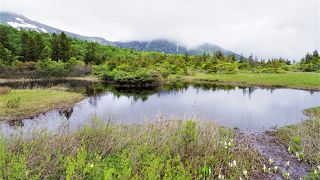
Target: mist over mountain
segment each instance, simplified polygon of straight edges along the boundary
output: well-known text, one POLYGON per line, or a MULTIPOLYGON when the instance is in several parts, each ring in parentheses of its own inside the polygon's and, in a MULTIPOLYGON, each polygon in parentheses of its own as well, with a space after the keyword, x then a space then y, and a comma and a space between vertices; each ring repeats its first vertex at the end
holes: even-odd
POLYGON ((185 45, 169 40, 163 39, 159 39, 148 41, 138 41, 140 40, 126 42, 118 41, 113 42, 100 37, 91 37, 85 36, 70 32, 58 29, 54 27, 46 25, 23 16, 18 14, 7 12, 0 12, 0 24, 3 24, 11 26, 17 29, 24 29, 36 31, 42 33, 56 33, 58 34, 62 32, 66 33, 68 36, 82 40, 99 43, 99 44, 116 46, 119 47, 133 49, 140 51, 153 51, 166 53, 177 54, 182 54, 186 52, 192 55, 197 55, 205 53, 212 54, 218 51, 222 51, 224 54, 229 55, 234 54, 239 59, 240 55, 214 44, 210 44, 206 43, 194 48, 188 49, 185 45))

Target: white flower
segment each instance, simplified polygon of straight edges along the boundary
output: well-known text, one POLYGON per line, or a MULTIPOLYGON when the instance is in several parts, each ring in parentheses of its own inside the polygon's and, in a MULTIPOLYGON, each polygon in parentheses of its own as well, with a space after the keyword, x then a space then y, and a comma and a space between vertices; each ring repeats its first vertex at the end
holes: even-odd
POLYGON ((233 166, 236 166, 237 162, 236 164, 236 160, 233 161, 233 166))
POLYGON ((290 165, 290 161, 287 161, 286 163, 286 167, 289 167, 290 165))
POLYGON ((276 173, 278 170, 278 166, 275 166, 273 169, 274 172, 276 173))
POLYGON ((92 164, 90 164, 90 166, 92 169, 94 165, 92 164))
POLYGON ((268 161, 270 165, 273 163, 273 159, 272 161, 271 156, 268 161))
POLYGON ((224 179, 224 175, 219 174, 218 177, 218 179, 224 179))
POLYGON ((317 170, 314 170, 314 174, 317 174, 317 170))
POLYGON ((266 165, 264 163, 263 167, 263 171, 266 172, 266 165))
POLYGON ((247 171, 248 170, 243 170, 243 173, 246 178, 248 173, 247 171))
POLYGON ((228 142, 228 146, 231 146, 231 142, 228 142))

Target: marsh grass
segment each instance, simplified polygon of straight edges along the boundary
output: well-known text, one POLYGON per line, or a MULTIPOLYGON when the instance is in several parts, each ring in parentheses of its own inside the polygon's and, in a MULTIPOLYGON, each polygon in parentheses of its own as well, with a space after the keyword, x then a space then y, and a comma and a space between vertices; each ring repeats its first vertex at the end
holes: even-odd
POLYGON ((303 152, 305 157, 304 158, 307 162, 314 166, 320 165, 320 106, 315 108, 311 108, 304 111, 307 116, 309 116, 309 119, 298 124, 281 128, 276 131, 276 135, 279 137, 280 141, 288 147, 289 152, 293 154, 297 152, 303 152))
POLYGON ((74 105, 74 103, 78 102, 84 98, 84 96, 78 93, 69 92, 61 91, 61 86, 59 91, 55 90, 37 88, 33 89, 13 90, 5 94, 0 95, 0 120, 17 120, 30 117, 35 116, 53 109, 60 109, 67 108, 74 105))
POLYGON ((213 122, 197 121, 192 120, 186 121, 173 120, 169 121, 160 121, 137 125, 119 125, 93 120, 90 124, 74 132, 64 130, 57 134, 51 134, 44 131, 33 134, 31 138, 27 138, 19 136, 4 137, 0 138, 0 178, 7 179, 42 179, 46 178, 59 179, 127 179, 135 178, 142 179, 192 179, 216 178, 221 174, 230 179, 237 179, 252 176, 260 172, 261 168, 261 157, 245 143, 236 144, 232 141, 234 137, 233 130, 221 128, 213 122), (237 165, 232 167, 227 164, 235 161, 237 165), (243 174, 244 170, 249 172, 245 175, 243 174))
POLYGON ((283 73, 279 74, 275 73, 256 73, 242 72, 240 73, 229 74, 223 73, 207 74, 201 73, 197 73, 192 76, 177 76, 173 75, 169 76, 169 80, 176 80, 178 79, 189 82, 203 81, 208 82, 213 82, 217 83, 239 85, 252 86, 285 87, 301 89, 305 89, 318 90, 320 89, 320 73, 291 72, 283 73))

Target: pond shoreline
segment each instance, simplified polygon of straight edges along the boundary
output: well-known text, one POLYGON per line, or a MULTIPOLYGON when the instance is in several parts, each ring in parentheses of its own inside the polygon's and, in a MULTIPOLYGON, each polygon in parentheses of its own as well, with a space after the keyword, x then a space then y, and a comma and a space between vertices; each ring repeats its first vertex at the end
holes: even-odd
POLYGON ((0 105, 1 108, 0 113, 0 121, 4 121, 9 122, 17 121, 25 119, 32 119, 40 115, 48 112, 54 110, 65 110, 73 107, 77 103, 85 98, 82 94, 61 91, 45 89, 36 89, 34 90, 12 90, 6 94, 0 95, 0 99, 3 101, 0 105), (13 98, 19 97, 16 107, 9 107, 4 103, 13 98))
MULTIPOLYGON (((285 88, 303 90, 320 91, 320 73, 318 74, 319 78, 319 85, 311 85, 307 83, 299 85, 285 84, 287 83, 269 82, 268 83, 264 82, 270 79, 265 79, 258 82, 253 82, 250 80, 244 79, 238 80, 240 79, 226 79, 215 77, 216 76, 223 75, 227 77, 230 76, 230 78, 233 74, 227 75, 229 74, 204 74, 207 76, 202 78, 202 74, 197 74, 192 76, 190 75, 185 75, 181 76, 177 75, 170 76, 166 78, 161 82, 149 84, 129 84, 117 83, 113 81, 108 81, 102 80, 95 76, 73 77, 66 77, 62 78, 58 77, 34 78, 16 78, 18 79, 12 78, 0 79, 0 83, 17 82, 37 81, 48 80, 78 80, 92 82, 100 82, 109 83, 115 86, 124 87, 158 87, 170 83, 180 81, 180 82, 199 83, 207 83, 221 85, 243 86, 250 87, 273 88, 285 88)), ((290 73, 294 75, 299 74, 299 76, 306 75, 309 73, 290 73)), ((248 74, 238 74, 241 75, 250 75, 248 74)), ((255 74, 249 74, 252 75, 257 75, 255 74)), ((315 74, 314 72, 310 74, 315 74)), ((275 74, 270 74, 273 75, 275 74)))
POLYGON ((320 91, 320 73, 295 73, 273 74, 246 73, 224 74, 209 74, 197 73, 193 75, 172 75, 166 80, 173 81, 196 82, 214 83, 218 84, 231 85, 253 87, 262 87, 281 88, 285 88, 305 90, 309 90, 320 91), (304 80, 308 79, 308 81, 304 80))

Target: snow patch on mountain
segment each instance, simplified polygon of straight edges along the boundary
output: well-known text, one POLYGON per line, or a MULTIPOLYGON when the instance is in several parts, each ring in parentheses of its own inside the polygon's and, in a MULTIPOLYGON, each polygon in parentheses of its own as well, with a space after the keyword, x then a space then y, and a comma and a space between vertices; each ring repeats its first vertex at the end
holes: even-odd
POLYGON ((15 22, 11 21, 13 22, 8 22, 6 23, 15 28, 27 28, 34 29, 38 28, 38 27, 32 24, 24 23, 26 22, 22 19, 18 17, 16 17, 14 18, 18 21, 15 22))
POLYGON ((43 28, 39 28, 45 33, 47 33, 47 30, 43 28))
POLYGON ((34 29, 39 28, 37 26, 30 24, 22 22, 23 23, 13 22, 7 22, 9 25, 15 28, 27 28, 34 29))
POLYGON ((24 23, 24 20, 18 17, 15 17, 16 20, 22 22, 20 23, 24 23))

